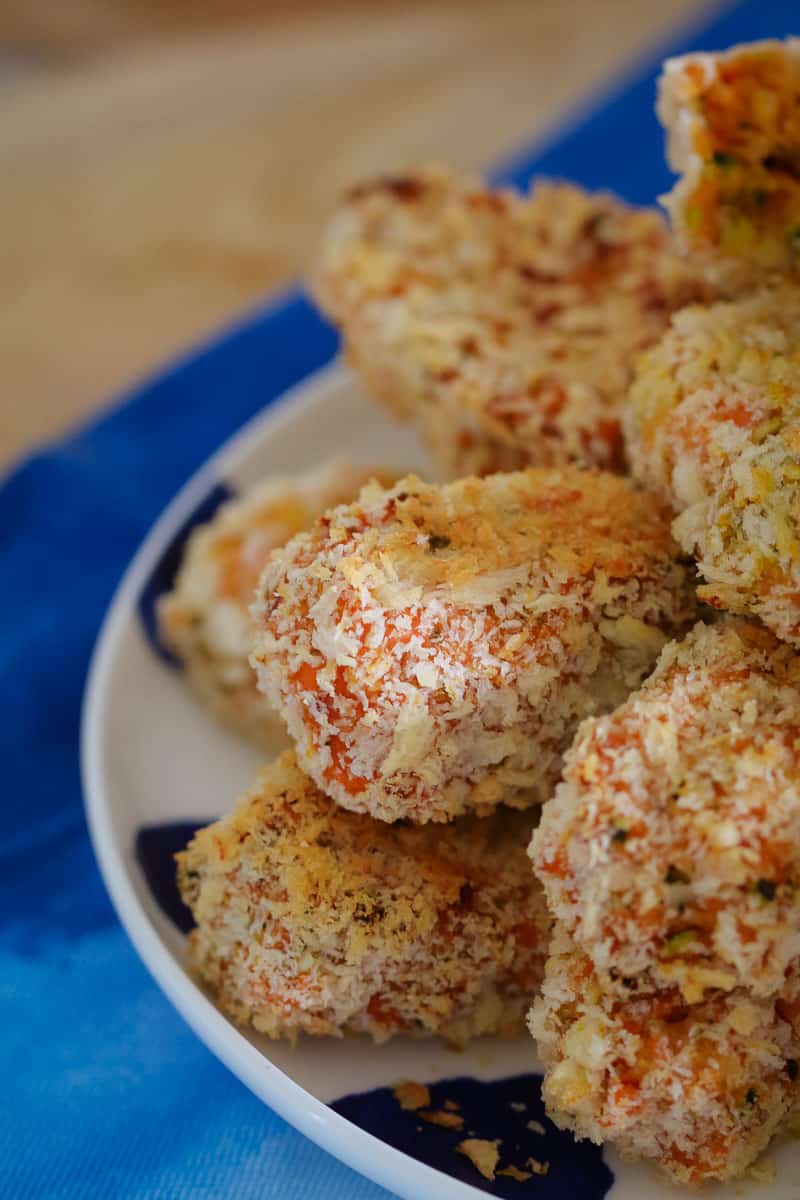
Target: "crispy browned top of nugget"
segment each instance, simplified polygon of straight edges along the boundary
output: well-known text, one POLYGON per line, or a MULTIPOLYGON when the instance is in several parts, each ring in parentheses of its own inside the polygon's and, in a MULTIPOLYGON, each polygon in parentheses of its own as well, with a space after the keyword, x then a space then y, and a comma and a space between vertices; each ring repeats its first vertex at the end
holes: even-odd
MULTIPOLYGON (((537 563, 553 563, 565 577, 606 573, 611 577, 629 576, 655 561, 663 562, 673 551, 667 507, 647 493, 637 492, 626 480, 600 472, 584 472, 570 469, 533 469, 486 479, 468 478, 443 487, 409 476, 384 496, 368 490, 355 505, 340 509, 308 535, 310 544, 332 547, 347 540, 354 552, 337 563, 342 574, 354 576, 366 563, 373 563, 388 580, 394 575, 408 588, 436 589, 446 585, 467 597, 472 584, 497 572, 511 571, 523 566, 538 574, 537 563)), ((498 593, 505 581, 497 579, 498 593)))
MULTIPOLYGON (((185 898, 191 905, 197 900, 200 870, 234 875, 241 865, 258 890, 258 879, 270 880, 295 940, 307 930, 311 945, 318 945, 332 934, 346 934, 348 962, 367 953, 378 936, 384 958, 400 952, 440 925, 448 906, 467 920, 470 911, 513 900, 517 888, 528 894, 535 889, 522 852, 531 821, 524 814, 505 812, 486 821, 465 816, 455 824, 437 828, 383 824, 335 805, 298 768, 294 752, 288 750, 260 774, 260 778, 231 816, 200 831, 179 859, 185 898)), ((201 904, 194 914, 199 921, 210 915, 201 904)), ((213 910, 214 894, 206 901, 213 910)))

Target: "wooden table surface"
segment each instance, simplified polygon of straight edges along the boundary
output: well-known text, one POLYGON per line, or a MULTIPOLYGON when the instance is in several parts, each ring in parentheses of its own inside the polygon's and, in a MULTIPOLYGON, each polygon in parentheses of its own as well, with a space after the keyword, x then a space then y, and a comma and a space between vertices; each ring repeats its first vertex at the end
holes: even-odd
POLYGON ((633 0, 435 0, 413 4, 304 3, 193 5, 53 0, 19 6, 14 17, 0 16, 0 301, 4 314, 0 329, 4 400, 0 409, 0 464, 70 424, 162 361, 309 267, 321 223, 342 187, 362 175, 433 159, 478 169, 554 123, 560 113, 697 8, 697 0, 672 0, 662 5, 633 0))

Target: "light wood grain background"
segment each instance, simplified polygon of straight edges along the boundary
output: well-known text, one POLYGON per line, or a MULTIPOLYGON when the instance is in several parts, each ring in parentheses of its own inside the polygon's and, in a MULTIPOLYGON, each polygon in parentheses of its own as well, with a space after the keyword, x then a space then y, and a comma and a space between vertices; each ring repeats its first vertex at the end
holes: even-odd
POLYGON ((343 185, 366 174, 434 158, 477 169, 545 130, 569 106, 698 8, 697 0, 437 0, 408 4, 300 0, 260 3, 237 0, 29 0, 0 15, 0 359, 4 376, 0 412, 0 464, 87 413, 142 374, 308 267, 321 223, 343 185))

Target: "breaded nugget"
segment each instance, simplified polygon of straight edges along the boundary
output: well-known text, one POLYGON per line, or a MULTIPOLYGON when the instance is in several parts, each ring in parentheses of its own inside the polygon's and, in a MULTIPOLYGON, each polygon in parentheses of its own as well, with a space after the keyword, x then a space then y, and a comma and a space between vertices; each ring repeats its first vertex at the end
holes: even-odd
POLYGON ((687 623, 693 608, 689 572, 675 560, 666 508, 622 479, 605 473, 535 469, 435 486, 410 476, 388 489, 369 485, 354 504, 336 509, 273 556, 259 584, 253 664, 268 700, 281 710, 298 748, 299 761, 321 788, 344 806, 386 820, 444 821, 470 809, 484 814, 500 802, 522 807, 548 798, 560 768, 561 756, 581 718, 619 703, 648 673, 665 641, 687 623))
POLYGON ((311 524, 328 508, 352 499, 369 479, 377 474, 385 483, 396 477, 387 471, 379 472, 335 460, 295 478, 271 478, 236 499, 223 504, 210 522, 196 528, 188 541, 174 586, 159 602, 158 617, 161 636, 181 660, 189 683, 217 719, 260 743, 268 745, 286 734, 282 720, 258 689, 247 657, 252 649, 253 629, 249 611, 257 582, 271 551, 311 524))
POLYGON ((630 459, 637 478, 670 500, 679 517, 673 529, 685 551, 696 554, 707 584, 700 589, 702 599, 719 608, 758 615, 781 637, 800 646, 800 542, 797 535, 800 502, 800 288, 787 285, 732 302, 690 307, 674 316, 670 330, 641 360, 626 419, 630 459))
POLYGON ((672 253, 665 224, 656 212, 631 208, 608 194, 588 195, 572 185, 539 183, 528 198, 508 190, 492 191, 475 179, 459 177, 437 167, 406 176, 384 179, 355 188, 328 227, 315 289, 322 307, 342 327, 348 354, 374 396, 418 423, 432 455, 446 478, 570 462, 619 470, 622 464, 620 411, 637 354, 661 335, 671 310, 697 297, 701 286, 691 270, 672 253))
POLYGON ((671 167, 683 176, 665 201, 681 247, 714 268, 721 281, 729 279, 735 288, 769 271, 796 272, 800 261, 800 39, 789 38, 785 41, 765 41, 735 47, 722 53, 697 53, 666 61, 659 86, 658 115, 667 132, 667 152, 671 167))
POLYGON ((746 987, 762 998, 778 992, 787 970, 800 962, 800 658, 763 628, 732 621, 712 627, 699 624, 682 643, 666 646, 652 677, 613 714, 585 722, 567 756, 564 777, 533 838, 531 855, 554 915, 593 962, 605 986, 629 995, 632 989, 675 986, 690 1004, 702 999, 707 990, 746 987))
POLYGON ((190 961, 232 1019, 274 1037, 316 1034, 369 1033, 377 1042, 397 1033, 441 1036, 459 1042, 484 1033, 514 1034, 524 1027, 524 1013, 540 981, 550 934, 544 898, 524 852, 532 818, 503 810, 486 819, 466 817, 446 829, 385 825, 345 811, 321 794, 297 766, 294 754, 288 751, 262 773, 231 815, 201 831, 178 858, 180 888, 198 923, 190 938, 190 961))
POLYGON ((678 1183, 698 1184, 737 1177, 758 1157, 800 1094, 798 1066, 800 1051, 800 989, 795 971, 784 983, 780 998, 754 999, 746 989, 711 993, 703 1004, 686 1005, 677 988, 625 997, 603 989, 587 956, 558 929, 540 995, 531 1012, 530 1025, 546 1069, 542 1092, 550 1115, 556 1123, 598 1143, 613 1141, 625 1157, 651 1159, 678 1183))

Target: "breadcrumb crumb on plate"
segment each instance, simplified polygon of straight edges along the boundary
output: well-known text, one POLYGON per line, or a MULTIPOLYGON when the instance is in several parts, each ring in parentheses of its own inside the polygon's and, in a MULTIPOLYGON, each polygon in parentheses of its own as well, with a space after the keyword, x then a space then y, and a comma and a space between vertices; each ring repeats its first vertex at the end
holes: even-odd
POLYGON ((253 629, 249 611, 259 576, 272 550, 285 544, 331 507, 353 499, 368 480, 375 477, 388 484, 398 473, 355 466, 344 460, 331 461, 298 476, 269 478, 221 507, 210 522, 194 529, 184 551, 182 562, 172 590, 160 598, 157 611, 161 636, 183 663, 187 680, 215 718, 267 748, 286 737, 282 720, 258 689, 248 659, 252 647, 253 629))
POLYGON ((394 1087, 393 1094, 403 1110, 413 1111, 429 1107, 431 1102, 430 1092, 428 1086, 409 1080, 402 1082, 394 1087))
POLYGON ((456 1113, 443 1110, 435 1110, 433 1111, 421 1111, 419 1114, 420 1118, 426 1122, 446 1128, 456 1129, 460 1130, 464 1124, 464 1118, 460 1115, 456 1113))
POLYGON ((507 1176, 519 1182, 524 1182, 528 1180, 532 1177, 532 1172, 519 1169, 513 1163, 495 1172, 500 1176, 507 1176))
POLYGON ((415 420, 445 478, 569 462, 618 470, 622 465, 621 408, 637 354, 660 335, 672 310, 706 293, 695 272, 672 251, 666 227, 657 212, 630 207, 608 194, 589 194, 568 183, 538 183, 528 197, 509 190, 492 191, 479 181, 434 166, 399 177, 388 177, 354 187, 327 228, 315 291, 324 310, 342 327, 349 357, 373 395, 401 416, 415 420))
MULTIPOLYGON (((368 1033, 379 1043, 395 1034, 440 1035, 457 1044, 477 1035, 517 1033, 541 976, 550 924, 539 884, 535 881, 524 851, 532 820, 524 814, 502 811, 486 819, 468 817, 444 829, 391 826, 345 811, 323 795, 298 768, 293 752, 288 751, 261 775, 231 815, 201 831, 178 858, 180 891, 198 923, 189 940, 191 963, 228 1015, 272 1037, 368 1033)), ((454 1125, 462 1118, 443 1112, 424 1118, 454 1125)), ((399 1102, 417 1106, 407 1084, 399 1102)))
POLYGON ((607 986, 628 997, 643 988, 675 986, 688 1004, 702 1000, 707 993, 745 987, 755 996, 774 996, 800 957, 800 659, 762 627, 732 621, 712 627, 698 625, 683 642, 666 646, 655 671, 638 692, 612 714, 583 724, 566 760, 564 776, 532 839, 531 854, 552 912, 589 957, 607 986))
POLYGON ((500 1155, 497 1142, 484 1139, 468 1138, 458 1144, 457 1151, 467 1157, 484 1178, 491 1180, 495 1179, 496 1170, 500 1155))
POLYGON ((763 41, 734 47, 720 53, 697 53, 666 61, 659 85, 657 113, 667 133, 667 152, 671 167, 683 176, 665 200, 681 247, 707 264, 718 280, 734 287, 750 286, 770 271, 797 274, 800 263, 800 39, 791 36, 784 41, 763 41))
POLYGON ((526 1166, 530 1167, 533 1174, 541 1176, 549 1174, 550 1165, 549 1162, 529 1157, 526 1161, 526 1166))
POLYGON ((779 636, 800 647, 800 287, 789 284, 762 290, 739 301, 689 307, 674 316, 670 328, 659 343, 641 358, 625 420, 632 471, 644 484, 669 500, 677 514, 673 532, 686 552, 696 554, 704 582, 699 596, 714 607, 758 616, 779 636))
POLYGON ((390 489, 366 487, 356 503, 336 509, 274 556, 263 575, 254 612, 256 639, 252 660, 263 692, 281 710, 305 771, 342 806, 386 820, 443 821, 470 810, 486 814, 500 802, 522 807, 547 799, 558 776, 562 755, 580 719, 624 699, 649 671, 665 641, 692 619, 691 575, 677 560, 664 505, 615 476, 566 469, 519 472, 436 487, 409 476, 390 489))

